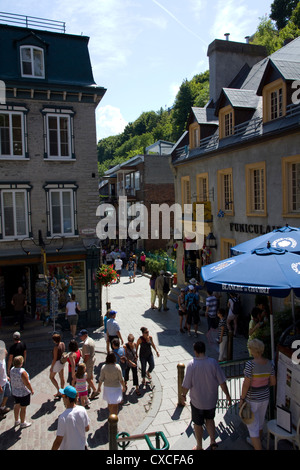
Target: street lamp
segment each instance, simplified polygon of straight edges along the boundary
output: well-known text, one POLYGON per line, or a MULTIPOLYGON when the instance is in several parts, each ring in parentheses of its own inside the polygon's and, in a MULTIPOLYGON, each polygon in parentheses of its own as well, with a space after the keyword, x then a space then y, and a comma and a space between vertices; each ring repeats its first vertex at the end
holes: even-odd
POLYGON ((206 247, 211 248, 217 248, 217 242, 215 237, 213 233, 211 231, 206 237, 206 247))

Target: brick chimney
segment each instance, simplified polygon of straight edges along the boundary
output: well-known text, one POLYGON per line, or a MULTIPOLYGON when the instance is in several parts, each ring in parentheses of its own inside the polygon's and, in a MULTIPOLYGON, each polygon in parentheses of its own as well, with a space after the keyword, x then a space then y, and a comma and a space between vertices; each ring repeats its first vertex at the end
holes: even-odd
POLYGON ((207 54, 209 58, 210 84, 210 98, 216 103, 223 88, 227 87, 240 71, 246 63, 251 67, 268 55, 265 46, 229 41, 227 36, 227 40, 215 40, 209 45, 207 54))

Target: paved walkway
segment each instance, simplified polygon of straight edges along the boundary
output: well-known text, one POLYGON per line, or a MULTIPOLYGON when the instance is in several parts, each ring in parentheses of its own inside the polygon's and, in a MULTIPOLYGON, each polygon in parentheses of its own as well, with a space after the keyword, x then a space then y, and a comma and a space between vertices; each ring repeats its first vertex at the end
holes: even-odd
MULTIPOLYGON (((159 312, 150 308, 150 296, 149 279, 145 276, 138 275, 134 283, 130 283, 127 276, 123 275, 120 283, 108 288, 108 299, 113 309, 117 311, 117 319, 121 327, 122 336, 125 342, 129 333, 133 333, 137 341, 142 326, 147 326, 160 353, 160 357, 155 357, 155 367, 151 380, 142 391, 141 397, 137 397, 130 377, 126 396, 118 416, 118 432, 126 432, 131 435, 154 431, 163 431, 170 444, 170 450, 191 450, 195 442, 190 416, 190 406, 177 407, 177 363, 187 364, 192 357, 195 338, 179 332, 178 313, 174 302, 168 301, 169 310, 159 312)), ((64 409, 62 401, 53 401, 55 390, 49 379, 52 346, 51 337, 52 327, 43 327, 40 322, 34 322, 34 327, 26 324, 22 337, 28 344, 28 359, 26 367, 30 375, 35 393, 27 410, 27 420, 31 421, 32 426, 21 431, 13 427, 14 421, 12 410, 0 423, 0 449, 27 450, 49 450, 55 438, 58 416, 64 409)), ((88 434, 88 447, 92 450, 109 450, 108 437, 107 407, 101 396, 91 402, 91 407, 88 411, 91 422, 90 430, 88 434)), ((218 428, 218 440, 222 449, 251 449, 245 441, 245 432, 237 418, 231 415, 224 419, 222 415, 218 415, 216 421, 218 428)), ((106 347, 101 327, 100 329, 89 329, 89 334, 96 342, 97 367, 95 372, 98 379, 101 364, 105 361, 106 347)), ((207 344, 207 354, 217 359, 217 352, 208 342, 206 336, 207 326, 205 317, 201 317, 200 329, 198 338, 207 344)), ((234 358, 247 358, 246 338, 239 337, 234 339, 234 358)), ((0 329, 0 338, 6 342, 8 348, 12 342, 12 334, 15 327, 11 326, 0 329)), ((132 441, 128 450, 141 450, 148 449, 146 441, 132 441)), ((65 332, 63 339, 67 345, 70 338, 69 332, 65 332)), ((209 439, 205 435, 204 448, 209 447, 209 439)), ((103 305, 107 302, 105 289, 103 295, 103 305)))

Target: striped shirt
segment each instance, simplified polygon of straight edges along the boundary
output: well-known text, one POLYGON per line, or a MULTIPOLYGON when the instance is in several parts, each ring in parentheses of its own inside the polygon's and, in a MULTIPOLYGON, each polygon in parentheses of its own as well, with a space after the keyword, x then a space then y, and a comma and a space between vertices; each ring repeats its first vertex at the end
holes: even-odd
POLYGON ((207 312, 209 317, 214 318, 216 317, 217 313, 218 303, 218 299, 213 295, 206 298, 206 307, 208 308, 207 312))
POLYGON ((251 379, 251 384, 248 391, 246 395, 246 399, 250 401, 264 401, 269 399, 270 376, 274 376, 275 372, 274 367, 271 361, 267 360, 267 362, 263 364, 259 364, 254 361, 248 361, 245 366, 244 375, 251 379))

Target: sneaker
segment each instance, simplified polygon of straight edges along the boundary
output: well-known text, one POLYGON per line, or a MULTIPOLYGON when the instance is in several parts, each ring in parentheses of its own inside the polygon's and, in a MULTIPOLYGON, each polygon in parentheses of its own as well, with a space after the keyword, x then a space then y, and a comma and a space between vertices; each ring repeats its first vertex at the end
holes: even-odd
POLYGON ((15 421, 14 425, 16 428, 19 424, 20 426, 20 420, 16 421, 15 421))
POLYGON ((5 414, 9 412, 11 409, 7 407, 3 407, 5 408, 1 408, 0 411, 1 414, 5 414))
POLYGON ((23 429, 28 427, 31 426, 31 423, 25 421, 25 422, 20 424, 20 428, 23 429))

